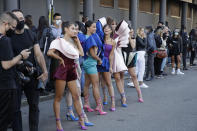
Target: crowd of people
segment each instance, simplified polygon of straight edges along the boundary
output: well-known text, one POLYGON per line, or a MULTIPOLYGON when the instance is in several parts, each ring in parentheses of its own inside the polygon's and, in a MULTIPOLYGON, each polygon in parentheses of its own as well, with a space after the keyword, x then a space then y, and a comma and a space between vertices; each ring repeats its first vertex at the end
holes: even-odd
POLYGON ((83 17, 82 22, 78 21, 74 22, 68 21, 63 21, 60 12, 53 15, 52 25, 48 25, 48 19, 43 15, 39 19, 38 29, 33 24, 31 15, 24 16, 21 10, 16 9, 11 12, 2 13, 0 16, 0 99, 0 131, 6 131, 9 125, 15 131, 22 131, 21 101, 21 97, 24 91, 29 107, 29 127, 30 131, 39 131, 39 94, 46 95, 50 92, 54 92, 55 96, 53 105, 56 123, 56 131, 63 131, 60 114, 60 108, 61 100, 66 89, 66 98, 67 112, 65 115, 67 120, 78 121, 80 129, 85 130, 90 126, 95 124, 89 121, 87 112, 96 112, 100 115, 107 115, 107 112, 103 110, 103 106, 108 104, 108 93, 111 99, 109 111, 115 112, 116 110, 114 87, 112 83, 112 78, 115 79, 116 86, 119 93, 121 106, 125 108, 128 106, 126 97, 124 77, 126 71, 130 75, 131 81, 127 86, 132 86, 136 89, 138 103, 144 103, 141 88, 148 88, 144 81, 151 81, 157 78, 162 78, 167 75, 165 68, 167 63, 171 63, 172 69, 171 74, 184 75, 183 70, 188 70, 186 60, 189 52, 191 52, 190 62, 190 66, 195 66, 194 62, 197 46, 197 29, 192 29, 188 36, 185 26, 183 26, 179 29, 172 31, 163 22, 159 22, 155 30, 152 26, 139 27, 136 33, 129 21, 122 20, 119 24, 112 17, 102 17, 95 22, 87 19, 89 17, 83 17), (93 109, 94 105, 89 104, 90 95, 92 94, 97 108, 93 109), (78 117, 74 116, 73 105, 74 105, 78 117), (92 88, 92 93, 88 92, 90 87, 92 88), (183 60, 183 68, 180 67, 183 60))

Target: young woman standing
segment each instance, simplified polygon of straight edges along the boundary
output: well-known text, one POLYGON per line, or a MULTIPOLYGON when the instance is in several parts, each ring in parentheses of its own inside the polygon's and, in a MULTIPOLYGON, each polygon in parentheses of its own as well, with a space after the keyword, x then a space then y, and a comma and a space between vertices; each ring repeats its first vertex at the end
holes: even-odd
POLYGON ((62 98, 64 91, 66 85, 67 85, 72 95, 74 101, 74 105, 79 116, 79 121, 80 127, 82 130, 86 130, 87 128, 85 125, 84 120, 84 116, 81 103, 80 102, 79 98, 79 94, 76 82, 77 78, 76 67, 74 60, 79 58, 79 55, 83 56, 84 54, 80 42, 78 38, 75 34, 75 26, 73 23, 67 22, 63 22, 62 25, 62 29, 64 37, 54 40, 51 44, 49 51, 47 52, 48 56, 50 56, 60 61, 60 63, 56 71, 54 76, 56 80, 55 83, 55 90, 56 88, 54 103, 54 109, 56 120, 57 131, 63 131, 63 129, 60 120, 60 102, 62 98), (77 49, 73 47, 71 43, 73 40, 75 45, 76 44, 77 49))

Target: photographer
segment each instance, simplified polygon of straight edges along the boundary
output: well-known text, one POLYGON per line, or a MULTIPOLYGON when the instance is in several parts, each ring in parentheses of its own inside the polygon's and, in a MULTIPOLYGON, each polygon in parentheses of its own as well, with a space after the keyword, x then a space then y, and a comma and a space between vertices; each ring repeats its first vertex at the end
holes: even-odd
MULTIPOLYGON (((30 131, 38 131, 39 117, 39 106, 38 108, 39 100, 39 92, 41 92, 37 89, 38 85, 38 81, 40 80, 44 82, 48 77, 48 75, 44 58, 39 46, 36 35, 28 29, 24 29, 24 25, 25 23, 23 14, 21 10, 13 10, 12 12, 15 14, 19 21, 16 27, 15 34, 11 35, 11 39, 14 52, 15 55, 19 53, 22 49, 28 48, 32 51, 30 56, 25 63, 23 68, 26 69, 27 67, 27 72, 22 72, 26 77, 30 78, 30 82, 25 83, 21 84, 22 83, 16 83, 20 86, 19 92, 21 93, 21 90, 23 90, 27 98, 27 101, 29 105, 29 127, 30 131), (36 67, 37 63, 38 63, 42 70, 42 73, 39 74, 36 67), (32 67, 30 66, 31 64, 32 62, 32 67)), ((16 114, 16 119, 14 125, 13 123, 13 127, 20 131, 22 131, 22 122, 21 115, 20 106, 18 107, 18 111, 16 114)), ((21 95, 19 96, 18 101, 22 100, 21 99, 21 95)))
POLYGON ((14 114, 16 110, 17 102, 17 89, 16 85, 14 72, 16 64, 23 59, 27 59, 28 58, 30 53, 27 49, 23 50, 20 52, 14 57, 10 39, 6 36, 7 31, 8 32, 12 32, 15 28, 17 24, 17 19, 15 15, 9 12, 0 15, 0 84, 0 131, 6 131, 8 127, 8 125, 12 123, 14 118, 14 114))

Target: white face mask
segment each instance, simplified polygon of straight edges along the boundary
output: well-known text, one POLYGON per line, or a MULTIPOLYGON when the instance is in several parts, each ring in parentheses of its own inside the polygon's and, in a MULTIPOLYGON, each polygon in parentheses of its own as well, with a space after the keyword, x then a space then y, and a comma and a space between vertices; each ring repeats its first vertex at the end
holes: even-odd
POLYGON ((175 35, 178 36, 180 34, 177 32, 175 32, 175 35))
POLYGON ((56 20, 56 25, 60 26, 60 25, 62 21, 60 20, 56 20))

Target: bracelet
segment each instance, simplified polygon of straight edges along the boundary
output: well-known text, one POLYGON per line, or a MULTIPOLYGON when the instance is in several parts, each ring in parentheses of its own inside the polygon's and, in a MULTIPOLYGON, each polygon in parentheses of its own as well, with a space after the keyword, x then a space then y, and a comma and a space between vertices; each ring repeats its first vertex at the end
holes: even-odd
POLYGON ((23 58, 24 58, 22 54, 20 52, 20 54, 23 60, 23 58))

